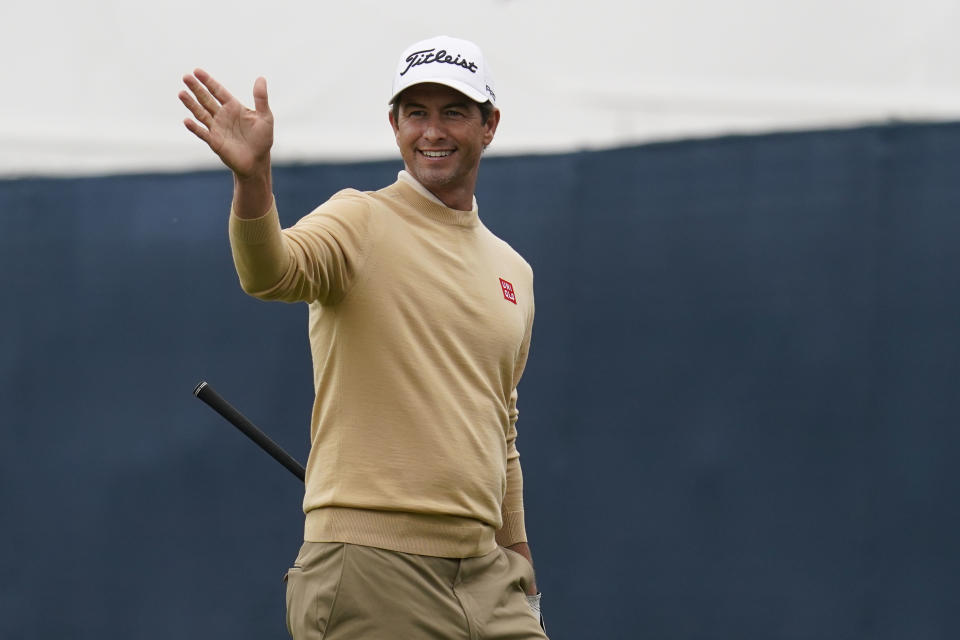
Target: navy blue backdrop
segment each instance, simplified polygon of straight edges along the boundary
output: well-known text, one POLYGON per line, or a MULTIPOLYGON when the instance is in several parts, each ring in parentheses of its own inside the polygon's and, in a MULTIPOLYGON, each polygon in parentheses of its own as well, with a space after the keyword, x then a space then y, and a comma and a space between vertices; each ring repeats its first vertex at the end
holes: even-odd
MULTIPOLYGON (((679 142, 565 155, 487 158, 478 190, 481 218, 530 260, 536 273, 537 315, 530 363, 520 389, 520 448, 526 474, 528 522, 552 638, 847 639, 957 638, 960 633, 957 493, 960 398, 960 124, 906 125, 679 142)), ((194 384, 205 378, 298 458, 305 460, 312 387, 304 306, 257 302, 239 291, 225 234, 231 177, 216 171, 192 174, 0 181, 2 314, 0 318, 0 638, 285 638, 281 577, 300 544, 302 486, 191 395, 194 384)), ((344 185, 371 190, 392 181, 400 162, 277 167, 275 185, 283 222, 288 225, 344 185)))

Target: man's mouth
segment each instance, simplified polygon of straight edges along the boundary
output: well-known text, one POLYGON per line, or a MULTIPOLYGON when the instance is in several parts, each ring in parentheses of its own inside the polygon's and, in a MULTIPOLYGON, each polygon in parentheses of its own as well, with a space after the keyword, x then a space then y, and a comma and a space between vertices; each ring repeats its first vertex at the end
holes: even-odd
POLYGON ((420 153, 429 158, 442 158, 450 155, 455 151, 451 150, 434 151, 432 150, 420 150, 420 153))

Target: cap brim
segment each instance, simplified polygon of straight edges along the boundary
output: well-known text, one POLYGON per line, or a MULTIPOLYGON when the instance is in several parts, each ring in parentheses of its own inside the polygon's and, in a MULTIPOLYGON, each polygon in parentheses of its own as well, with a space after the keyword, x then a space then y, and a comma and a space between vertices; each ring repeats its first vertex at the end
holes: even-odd
POLYGON ((403 91, 413 86, 426 83, 439 84, 449 87, 463 94, 472 100, 479 103, 484 103, 488 101, 493 102, 487 94, 478 91, 473 87, 468 84, 446 78, 422 78, 401 87, 393 95, 387 104, 392 104, 403 91))

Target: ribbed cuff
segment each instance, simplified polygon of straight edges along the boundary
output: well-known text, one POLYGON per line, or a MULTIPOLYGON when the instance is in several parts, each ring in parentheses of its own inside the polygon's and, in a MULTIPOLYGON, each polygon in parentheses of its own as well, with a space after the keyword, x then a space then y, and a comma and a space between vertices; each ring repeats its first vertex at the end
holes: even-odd
POLYGON ((501 528, 496 531, 495 538, 498 545, 508 547, 518 543, 528 541, 525 530, 524 511, 503 513, 503 524, 501 528))
POLYGON ((231 238, 247 245, 262 245, 272 240, 280 231, 281 227, 277 208, 274 200, 269 210, 262 216, 250 219, 237 217, 232 206, 229 221, 229 232, 231 238))

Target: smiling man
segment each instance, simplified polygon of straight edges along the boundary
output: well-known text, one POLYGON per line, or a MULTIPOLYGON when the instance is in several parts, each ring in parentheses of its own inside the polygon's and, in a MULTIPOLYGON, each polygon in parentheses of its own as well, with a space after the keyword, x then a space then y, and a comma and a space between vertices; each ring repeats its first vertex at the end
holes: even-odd
MULTIPOLYGON (((417 50, 402 57, 401 65, 409 65, 395 75, 390 118, 407 172, 420 184, 453 209, 471 210, 482 151, 492 142, 501 114, 494 104, 495 97, 487 74, 480 76, 477 62, 464 60, 457 55, 461 68, 449 68, 441 61, 449 57, 448 53, 439 61, 431 52, 439 49, 438 57, 446 53, 444 46, 457 43, 451 39, 445 38, 422 44, 434 44, 427 51, 430 57, 414 66, 412 60, 423 59, 425 50, 417 50)), ((471 43, 459 41, 461 47, 473 53, 472 59, 482 61, 482 53, 471 43)))
POLYGON ((344 189, 288 229, 281 229, 272 191, 270 156, 274 124, 263 77, 254 82, 254 109, 245 108, 204 70, 185 77, 180 99, 193 115, 184 122, 235 174, 229 230, 235 265, 244 291, 261 299, 307 303, 316 395, 311 422, 311 448, 306 472, 304 544, 287 576, 287 624, 294 639, 545 639, 524 520, 522 475, 516 446, 517 386, 526 363, 534 314, 531 266, 481 223, 474 192, 483 151, 492 141, 500 119, 490 73, 480 49, 472 42, 443 36, 416 43, 402 54, 394 75, 389 118, 405 167, 394 184, 373 193, 344 189))

